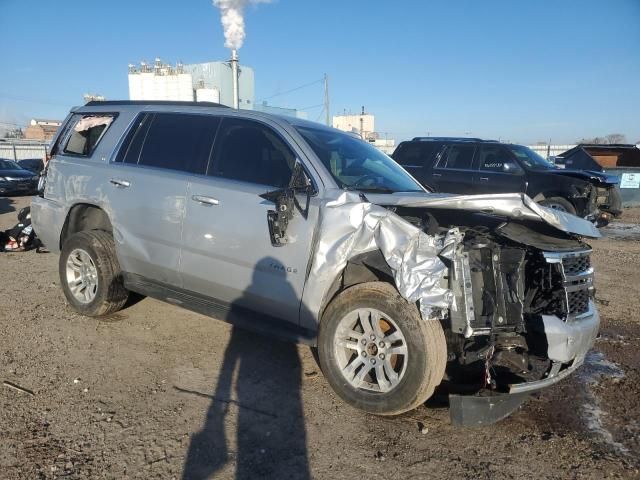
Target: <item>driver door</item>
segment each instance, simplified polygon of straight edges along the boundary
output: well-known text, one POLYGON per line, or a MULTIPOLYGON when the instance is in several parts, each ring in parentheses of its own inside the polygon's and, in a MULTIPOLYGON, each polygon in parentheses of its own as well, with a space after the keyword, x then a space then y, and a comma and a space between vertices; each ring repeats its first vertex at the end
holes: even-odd
POLYGON ((478 194, 495 193, 524 193, 526 190, 526 178, 524 171, 515 158, 507 149, 498 144, 485 144, 480 147, 479 156, 479 170, 474 178, 475 190, 478 194))
MULTIPOLYGON (((292 147, 270 126, 258 121, 229 117, 224 118, 215 141, 213 157, 207 176, 193 177, 188 187, 186 212, 184 225, 181 270, 185 289, 216 299, 225 305, 243 307, 297 324, 308 261, 311 254, 313 236, 318 217, 318 203, 311 197, 306 219, 297 210, 286 231, 291 242, 281 247, 272 246, 266 213, 274 208, 274 203, 262 198, 261 194, 288 186, 297 154, 292 147)), ((306 194, 300 194, 297 199, 303 209, 306 205, 306 194)))

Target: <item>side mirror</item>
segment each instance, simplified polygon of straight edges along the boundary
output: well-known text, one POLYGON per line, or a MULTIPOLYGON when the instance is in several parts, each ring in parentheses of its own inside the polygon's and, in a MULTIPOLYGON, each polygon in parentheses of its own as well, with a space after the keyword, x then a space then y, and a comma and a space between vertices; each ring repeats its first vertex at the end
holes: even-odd
POLYGON ((282 246, 289 242, 286 233, 289 222, 293 217, 296 209, 299 210, 303 218, 307 219, 310 200, 313 190, 313 186, 300 161, 296 160, 289 183, 288 187, 264 193, 261 197, 275 204, 275 210, 268 210, 267 217, 271 242, 273 246, 282 246), (299 192, 306 192, 306 204, 304 209, 302 209, 296 197, 299 192))
POLYGON ((518 165, 515 163, 509 162, 505 162, 503 165, 503 172, 508 173, 516 175, 522 175, 524 172, 522 168, 518 165))

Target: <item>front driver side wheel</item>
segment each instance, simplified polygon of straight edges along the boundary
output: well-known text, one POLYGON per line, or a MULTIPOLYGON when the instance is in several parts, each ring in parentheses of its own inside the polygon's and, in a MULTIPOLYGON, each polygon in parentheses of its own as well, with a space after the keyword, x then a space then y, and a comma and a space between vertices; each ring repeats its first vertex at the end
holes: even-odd
POLYGON ((428 399, 443 378, 447 356, 446 343, 442 326, 438 320, 423 320, 415 304, 408 303, 391 284, 380 282, 371 282, 353 286, 338 294, 327 307, 323 315, 319 331, 318 352, 321 368, 332 388, 346 403, 370 413, 381 415, 395 415, 413 409, 428 399))
POLYGON ((574 206, 566 199, 562 197, 550 197, 538 203, 542 206, 574 215, 576 215, 576 210, 574 206))

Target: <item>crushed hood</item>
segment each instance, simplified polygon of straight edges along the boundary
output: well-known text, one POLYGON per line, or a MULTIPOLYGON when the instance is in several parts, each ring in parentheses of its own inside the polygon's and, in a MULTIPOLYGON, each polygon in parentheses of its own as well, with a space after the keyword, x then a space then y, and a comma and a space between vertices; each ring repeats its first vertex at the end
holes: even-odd
POLYGON ((544 207, 539 205, 526 195, 518 193, 474 195, 458 195, 418 193, 416 194, 367 194, 367 199, 373 203, 388 206, 422 207, 436 209, 460 210, 487 214, 519 220, 524 220, 544 222, 561 231, 586 237, 597 238, 602 237, 597 228, 590 222, 573 215, 544 207))
POLYGON ((550 170, 555 175, 567 176, 587 181, 601 187, 611 187, 619 184, 619 178, 615 176, 606 174, 601 172, 585 170, 563 169, 550 170))

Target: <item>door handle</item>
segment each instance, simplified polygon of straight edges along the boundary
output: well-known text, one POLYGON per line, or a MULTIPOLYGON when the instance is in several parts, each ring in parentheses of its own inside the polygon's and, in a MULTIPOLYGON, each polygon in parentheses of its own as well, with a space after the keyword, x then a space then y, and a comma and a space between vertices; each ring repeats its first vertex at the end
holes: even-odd
POLYGON ((125 180, 117 179, 112 179, 114 178, 110 179, 110 183, 117 187, 122 188, 127 188, 131 185, 129 181, 125 180))
POLYGON ((438 173, 432 173, 432 176, 435 177, 441 177, 442 175, 438 173))
POLYGON ((489 181, 489 178, 487 177, 480 177, 479 179, 482 181, 489 181))
POLYGON ((219 205, 219 200, 215 199, 216 198, 206 196, 198 195, 192 195, 192 200, 206 206, 210 206, 219 205))

